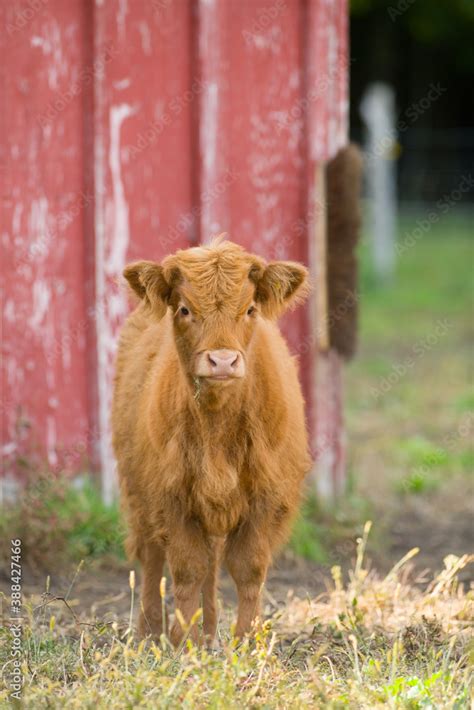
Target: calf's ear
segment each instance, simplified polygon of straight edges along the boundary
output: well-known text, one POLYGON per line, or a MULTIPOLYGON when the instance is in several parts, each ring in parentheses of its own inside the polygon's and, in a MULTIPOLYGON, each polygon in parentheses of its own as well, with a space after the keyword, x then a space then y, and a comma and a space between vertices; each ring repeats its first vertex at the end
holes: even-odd
POLYGON ((250 278, 256 283, 256 300, 259 304, 263 315, 268 318, 277 318, 289 308, 295 307, 305 299, 309 292, 308 270, 301 264, 289 261, 278 261, 267 264, 264 268, 260 267, 251 271, 250 278))
POLYGON ((126 266, 123 272, 123 275, 136 295, 148 305, 158 317, 164 317, 171 293, 171 287, 164 277, 163 267, 159 264, 151 261, 137 261, 126 266))

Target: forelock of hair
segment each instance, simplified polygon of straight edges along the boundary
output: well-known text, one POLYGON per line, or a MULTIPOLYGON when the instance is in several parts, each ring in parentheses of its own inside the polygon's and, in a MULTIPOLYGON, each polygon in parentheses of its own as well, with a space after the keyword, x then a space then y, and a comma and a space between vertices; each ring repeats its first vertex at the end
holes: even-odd
POLYGON ((213 310, 217 304, 223 304, 223 307, 237 310, 241 307, 242 298, 248 297, 244 290, 250 267, 250 256, 239 246, 217 237, 208 245, 178 252, 177 259, 185 284, 183 291, 195 295, 192 301, 197 301, 201 311, 213 310))

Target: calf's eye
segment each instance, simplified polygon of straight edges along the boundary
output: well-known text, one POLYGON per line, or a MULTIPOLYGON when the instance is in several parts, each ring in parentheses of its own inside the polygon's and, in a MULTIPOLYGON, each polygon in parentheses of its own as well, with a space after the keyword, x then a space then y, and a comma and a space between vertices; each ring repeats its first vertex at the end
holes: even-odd
POLYGON ((247 315, 249 315, 249 316, 253 314, 255 310, 255 308, 256 307, 252 306, 247 310, 247 315))
POLYGON ((183 306, 183 307, 180 308, 180 313, 182 316, 186 316, 189 315, 189 309, 183 306))

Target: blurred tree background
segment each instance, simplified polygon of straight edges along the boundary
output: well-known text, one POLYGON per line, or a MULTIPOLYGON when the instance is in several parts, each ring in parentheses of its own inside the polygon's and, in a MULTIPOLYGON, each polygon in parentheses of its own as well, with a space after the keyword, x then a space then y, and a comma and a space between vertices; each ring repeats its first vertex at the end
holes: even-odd
MULTIPOLYGON (((463 177, 471 172, 474 161, 474 0, 351 0, 351 134, 355 140, 363 142, 364 128, 359 109, 361 99, 368 85, 376 81, 386 82, 394 88, 396 100, 398 146, 394 157, 399 157, 397 174, 399 198, 404 201, 431 202, 443 198, 457 188, 463 177)), ((459 202, 472 201, 472 192, 466 191, 459 202)))

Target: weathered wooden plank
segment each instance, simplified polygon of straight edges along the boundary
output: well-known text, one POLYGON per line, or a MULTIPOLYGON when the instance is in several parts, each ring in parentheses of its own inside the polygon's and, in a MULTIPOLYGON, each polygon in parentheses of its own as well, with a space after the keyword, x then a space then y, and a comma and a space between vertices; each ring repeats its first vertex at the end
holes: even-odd
POLYGON ((348 102, 347 90, 348 80, 347 7, 346 0, 336 0, 330 3, 323 0, 310 0, 309 6, 307 56, 308 88, 307 114, 309 143, 310 168, 308 175, 310 180, 308 213, 310 217, 309 247, 316 288, 312 318, 312 331, 314 335, 315 345, 312 389, 314 406, 313 412, 315 467, 313 474, 316 488, 324 498, 332 498, 343 490, 346 476, 346 443, 343 416, 342 364, 336 352, 328 351, 327 324, 327 280, 330 276, 326 269, 327 237, 325 218, 325 189, 321 167, 347 140, 348 102))
POLYGON ((95 226, 95 271, 98 399, 100 439, 99 457, 105 497, 110 501, 115 491, 114 464, 110 441, 109 416, 117 332, 128 309, 126 294, 119 284, 125 262, 138 258, 158 259, 195 239, 196 218, 193 201, 192 105, 201 92, 200 84, 194 81, 191 59, 191 5, 185 0, 176 0, 172 3, 138 1, 133 3, 111 0, 106 3, 96 2, 94 13, 95 57, 99 56, 105 46, 115 57, 96 77, 94 104, 95 226))
POLYGON ((21 473, 20 460, 37 463, 46 454, 50 467, 62 466, 78 468, 88 452, 88 404, 85 383, 87 375, 85 359, 87 315, 82 289, 84 277, 84 252, 82 239, 84 208, 92 198, 83 187, 82 122, 82 98, 87 78, 84 73, 83 18, 80 0, 37 2, 15 1, 1 4, 4 14, 2 52, 4 103, 8 110, 2 112, 1 148, 4 173, 1 275, 2 285, 2 430, 4 473, 21 473))

